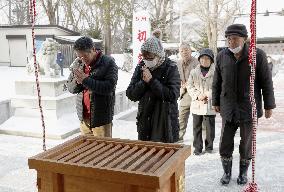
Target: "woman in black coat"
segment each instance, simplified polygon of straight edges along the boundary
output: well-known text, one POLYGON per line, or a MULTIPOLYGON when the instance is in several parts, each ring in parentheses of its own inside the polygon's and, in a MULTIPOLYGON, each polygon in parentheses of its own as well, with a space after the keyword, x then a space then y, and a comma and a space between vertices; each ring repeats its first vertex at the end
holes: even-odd
POLYGON ((180 78, 176 63, 165 57, 165 54, 160 40, 156 37, 150 37, 142 44, 141 49, 143 59, 137 66, 126 92, 128 98, 133 101, 139 101, 137 119, 137 125, 138 139, 146 141, 175 142, 178 140, 179 127, 178 120, 178 109, 177 100, 179 96, 180 84, 180 78))

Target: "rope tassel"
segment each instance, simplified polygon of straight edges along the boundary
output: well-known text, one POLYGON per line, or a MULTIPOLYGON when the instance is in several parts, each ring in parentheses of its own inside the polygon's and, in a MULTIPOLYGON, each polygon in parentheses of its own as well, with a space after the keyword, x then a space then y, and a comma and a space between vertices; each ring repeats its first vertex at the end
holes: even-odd
POLYGON ((257 112, 255 99, 254 92, 255 72, 256 66, 256 0, 252 0, 251 6, 250 23, 250 29, 251 35, 249 51, 249 65, 251 66, 250 87, 250 100, 252 108, 252 124, 253 128, 252 143, 252 182, 248 184, 244 190, 242 191, 247 192, 258 192, 258 188, 256 183, 255 182, 255 167, 256 147, 256 137, 257 117, 257 112))
POLYGON ((255 183, 249 183, 243 191, 244 192, 257 192, 258 190, 257 184, 255 183))

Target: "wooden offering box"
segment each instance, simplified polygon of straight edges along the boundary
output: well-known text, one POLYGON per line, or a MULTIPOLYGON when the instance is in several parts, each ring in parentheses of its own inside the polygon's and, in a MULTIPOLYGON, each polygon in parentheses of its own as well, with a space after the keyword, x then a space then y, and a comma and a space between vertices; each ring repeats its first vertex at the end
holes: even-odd
POLYGON ((184 192, 184 175, 185 161, 191 152, 190 146, 175 144, 168 144, 152 142, 135 141, 87 136, 79 136, 73 139, 28 159, 29 168, 37 170, 37 184, 39 192, 184 192))

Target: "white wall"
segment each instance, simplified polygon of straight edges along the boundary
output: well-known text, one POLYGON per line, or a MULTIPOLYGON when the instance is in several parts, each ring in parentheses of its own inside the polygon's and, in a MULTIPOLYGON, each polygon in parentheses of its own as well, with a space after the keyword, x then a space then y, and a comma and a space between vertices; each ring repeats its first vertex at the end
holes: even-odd
POLYGON ((9 46, 8 39, 6 39, 6 33, 0 29, 1 30, 0 35, 0 46, 1 44, 0 49, 0 66, 8 66, 10 65, 9 52, 9 46))
MULTIPOLYGON (((1 28, 0 26, 0 66, 10 66, 9 47, 9 42, 7 38, 6 40, 6 35, 24 35, 26 36, 27 46, 27 51, 26 56, 31 50, 32 52, 32 33, 31 28, 15 28, 17 27, 11 28, 1 28)), ((55 27, 39 27, 35 29, 35 35, 61 35, 70 35, 70 33, 59 28, 55 27)), ((17 49, 17 47, 14 48, 17 49)))

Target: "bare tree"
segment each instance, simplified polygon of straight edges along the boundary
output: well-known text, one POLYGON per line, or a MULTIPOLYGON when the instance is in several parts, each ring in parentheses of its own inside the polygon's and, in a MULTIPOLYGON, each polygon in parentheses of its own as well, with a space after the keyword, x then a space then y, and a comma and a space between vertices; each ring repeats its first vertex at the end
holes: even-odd
POLYGON ((28 24, 30 22, 29 11, 29 0, 17 0, 17 1, 13 3, 13 7, 12 11, 14 18, 14 19, 13 23, 19 25, 28 24))
POLYGON ((158 28, 162 30, 163 34, 163 39, 166 40, 172 37, 172 28, 168 26, 172 26, 173 22, 179 18, 180 17, 175 14, 174 15, 173 4, 174 0, 150 0, 150 6, 153 11, 149 11, 151 12, 151 24, 152 29, 154 29, 158 28))
POLYGON ((209 46, 214 52, 215 53, 217 53, 217 38, 220 31, 226 26, 236 13, 240 12, 239 0, 192 0, 187 9, 186 8, 186 13, 190 13, 195 15, 199 17, 199 18, 204 24, 206 30, 209 46))
POLYGON ((131 39, 132 28, 133 8, 134 7, 133 0, 121 0, 120 2, 115 5, 115 9, 112 12, 112 30, 112 35, 114 40, 112 46, 113 44, 113 50, 120 53, 124 51, 128 46, 131 39))
POLYGON ((87 2, 88 6, 85 12, 84 10, 83 16, 86 21, 88 25, 89 30, 86 31, 90 34, 96 34, 100 33, 99 37, 104 40, 104 48, 105 54, 111 54, 113 50, 117 52, 121 52, 127 47, 127 43, 130 38, 133 4, 133 0, 94 0, 89 3, 87 2))
MULTIPOLYGON (((105 54, 109 55, 111 52, 111 45, 112 41, 111 30, 112 29, 111 22, 112 18, 111 17, 111 8, 112 0, 92 0, 94 1, 86 2, 90 7, 91 8, 89 9, 96 10, 96 16, 99 21, 97 24, 101 26, 103 33, 104 46, 104 50, 105 54), (97 11, 94 7, 97 7, 98 9, 97 11)), ((87 13, 85 13, 85 19, 87 19, 89 25, 92 25, 91 20, 92 22, 92 19, 87 17, 91 16, 87 13)), ((92 13, 90 14, 94 16, 94 13, 92 13)))
POLYGON ((29 0, 10 0, 6 1, 6 0, 0 2, 0 14, 2 18, 2 20, 7 20, 10 25, 15 24, 19 25, 28 24, 29 22, 29 0))
POLYGON ((12 24, 12 20, 11 16, 12 17, 11 13, 12 9, 12 1, 10 0, 6 1, 0 1, 0 13, 1 17, 0 22, 2 22, 1 24, 5 23, 6 20, 8 20, 9 24, 12 24))
POLYGON ((60 0, 40 0, 41 3, 47 16, 48 16, 49 22, 52 26, 53 25, 57 24, 57 20, 56 15, 59 5, 60 0))
POLYGON ((1 11, 9 6, 10 3, 11 5, 12 1, 10 0, 6 1, 0 1, 0 9, 1 11))
POLYGON ((111 0, 104 0, 104 18, 105 16, 104 25, 104 44, 105 44, 104 48, 105 54, 110 55, 111 53, 111 45, 112 41, 111 30, 111 0))
POLYGON ((83 22, 84 22, 84 20, 83 16, 86 12, 86 5, 85 3, 81 1, 67 0, 60 0, 62 9, 63 7, 64 12, 65 13, 60 16, 63 18, 64 18, 64 22, 62 23, 66 28, 70 28, 72 30, 77 31, 81 30, 79 28, 79 24, 83 22))

